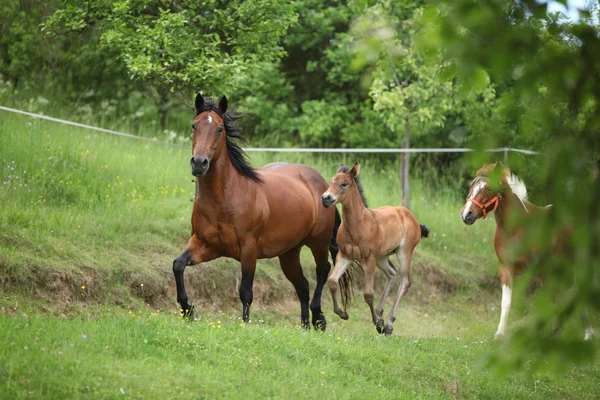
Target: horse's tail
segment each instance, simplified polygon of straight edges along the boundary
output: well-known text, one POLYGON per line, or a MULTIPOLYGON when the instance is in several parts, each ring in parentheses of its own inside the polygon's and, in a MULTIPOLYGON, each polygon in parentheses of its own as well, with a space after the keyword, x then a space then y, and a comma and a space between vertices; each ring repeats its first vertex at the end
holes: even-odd
POLYGON ((426 225, 422 225, 421 223, 420 228, 421 234, 421 238, 428 238, 430 231, 427 227, 426 225))
MULTIPOLYGON (((354 289, 356 286, 355 274, 359 266, 357 263, 353 262, 341 277, 339 281, 339 286, 343 308, 346 309, 348 304, 349 304, 354 296, 354 289)), ((339 247, 336 239, 338 230, 341 223, 341 217, 339 212, 336 207, 335 214, 335 222, 329 248, 334 263, 335 265, 336 258, 339 251, 339 247)))

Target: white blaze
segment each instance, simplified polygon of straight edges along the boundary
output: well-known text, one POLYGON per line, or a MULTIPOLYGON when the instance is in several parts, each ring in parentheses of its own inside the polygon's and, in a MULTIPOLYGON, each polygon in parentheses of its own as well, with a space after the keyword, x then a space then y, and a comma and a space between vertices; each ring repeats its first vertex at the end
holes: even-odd
POLYGON ((208 119, 208 123, 212 123, 212 116, 209 115, 207 118, 208 119))
MULTIPOLYGON (((471 193, 468 197, 470 198, 474 198, 480 191, 480 190, 484 188, 487 182, 481 181, 474 187, 471 193)), ((465 219, 467 215, 472 204, 472 201, 468 200, 463 210, 462 217, 464 219, 465 219)))

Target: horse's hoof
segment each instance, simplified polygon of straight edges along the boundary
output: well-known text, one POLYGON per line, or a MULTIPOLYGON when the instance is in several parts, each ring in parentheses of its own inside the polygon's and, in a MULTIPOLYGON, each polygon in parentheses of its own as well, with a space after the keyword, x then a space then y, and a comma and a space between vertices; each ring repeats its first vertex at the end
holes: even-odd
POLYGON ((384 332, 384 323, 383 319, 378 319, 375 324, 376 326, 377 331, 379 334, 383 334, 384 332))
POLYGON ((197 313, 194 306, 192 305, 182 311, 182 316, 184 320, 190 321, 194 321, 198 319, 197 317, 197 313))
POLYGON ((327 324, 326 319, 324 315, 321 315, 321 316, 317 318, 313 318, 313 321, 312 321, 314 329, 317 331, 319 330, 324 332, 326 330, 327 324))
POLYGON ((350 319, 349 318, 349 316, 347 312, 345 311, 343 311, 338 314, 339 315, 341 319, 346 320, 350 319))
POLYGON ((504 333, 498 332, 494 335, 494 340, 497 341, 501 341, 503 340, 505 336, 504 333))
POLYGON ((385 336, 391 336, 393 332, 393 326, 391 325, 385 325, 384 332, 385 336))

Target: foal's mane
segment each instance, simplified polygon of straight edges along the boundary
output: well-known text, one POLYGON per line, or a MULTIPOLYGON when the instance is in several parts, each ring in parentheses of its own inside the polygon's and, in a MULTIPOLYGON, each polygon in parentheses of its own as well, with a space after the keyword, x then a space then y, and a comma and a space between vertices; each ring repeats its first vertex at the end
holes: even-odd
POLYGON ((256 170, 249 163, 247 159, 247 155, 239 145, 233 139, 239 139, 246 143, 246 139, 240 134, 241 128, 237 125, 236 121, 245 115, 237 114, 230 110, 228 110, 224 113, 221 112, 216 102, 209 98, 200 109, 196 110, 196 116, 203 112, 210 111, 216 112, 222 119, 224 124, 224 129, 226 133, 226 140, 227 150, 233 167, 242 175, 258 183, 262 183, 262 179, 256 170))
MULTIPOLYGON (((354 180, 358 189, 360 196, 366 208, 368 208, 368 204, 365 196, 364 193, 362 185, 358 176, 354 176, 354 180)), ((346 166, 342 164, 339 168, 337 172, 348 172, 350 169, 346 166)))

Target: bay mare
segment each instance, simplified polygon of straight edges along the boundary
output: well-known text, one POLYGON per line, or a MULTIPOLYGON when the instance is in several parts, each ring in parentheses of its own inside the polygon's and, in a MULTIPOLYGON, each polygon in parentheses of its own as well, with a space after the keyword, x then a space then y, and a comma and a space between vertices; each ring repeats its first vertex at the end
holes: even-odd
MULTIPOLYGON (((551 206, 541 207, 534 205, 527 200, 527 190, 523 182, 507 169, 498 164, 487 164, 478 170, 475 177, 470 184, 469 194, 461 211, 461 218, 465 224, 471 225, 481 218, 485 218, 489 213, 494 212, 496 223, 494 242, 495 251, 500 263, 499 272, 502 288, 501 315, 497 331, 494 336, 496 340, 504 337, 511 305, 512 295, 513 279, 528 266, 529 257, 521 257, 514 260, 506 251, 508 244, 518 241, 523 229, 509 228, 508 223, 509 214, 512 218, 517 217, 521 221, 533 218, 548 211, 551 206), (499 185, 491 185, 490 181, 499 177, 499 185)), ((594 332, 589 322, 589 318, 585 310, 584 317, 586 323, 585 340, 592 339, 594 332)))
MULTIPOLYGON (((193 138, 191 170, 197 181, 197 187, 192 216, 192 232, 186 248, 172 263, 177 289, 177 300, 185 317, 193 317, 193 306, 189 304, 184 283, 185 267, 227 256, 241 262, 242 276, 239 290, 243 321, 248 323, 253 299, 253 284, 257 259, 278 257, 283 273, 293 285, 301 304, 301 325, 309 329, 309 284, 303 273, 300 261, 300 251, 303 246, 309 246, 315 261, 317 281, 310 307, 314 329, 326 329, 326 319, 321 310, 321 296, 330 268, 328 251, 335 260, 338 251, 335 235, 340 219, 335 210, 321 206, 321 195, 327 188, 327 183, 317 171, 305 165, 278 163, 270 164, 258 170, 249 165, 242 150, 234 140, 243 139, 235 122, 240 117, 227 109, 227 97, 221 98, 218 104, 197 94, 195 101, 196 115, 192 126, 193 138)), ((346 274, 344 280, 349 284, 350 275, 346 274)), ((349 290, 349 285, 343 287, 349 290)))
POLYGON ((343 301, 344 308, 340 307, 337 299, 338 281, 353 263, 359 263, 363 268, 365 275, 364 298, 370 309, 373 323, 379 333, 392 334, 396 314, 401 300, 411 286, 410 267, 415 248, 422 237, 427 237, 429 232, 426 226, 419 224, 413 214, 406 207, 382 207, 369 210, 358 177, 360 168, 358 162, 349 170, 343 165, 339 168, 322 197, 324 207, 331 207, 338 203, 342 204, 343 221, 337 233, 339 249, 334 268, 327 282, 332 294, 335 313, 345 320, 349 317, 345 309, 347 304, 343 301), (383 306, 388 296, 396 274, 397 268, 389 258, 394 253, 400 264, 400 283, 397 296, 384 324, 383 317, 383 306), (386 279, 381 299, 375 309, 374 304, 374 275, 377 267, 385 273, 386 279))

